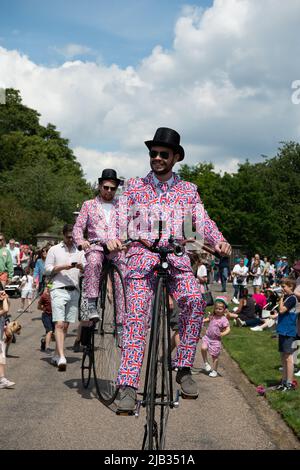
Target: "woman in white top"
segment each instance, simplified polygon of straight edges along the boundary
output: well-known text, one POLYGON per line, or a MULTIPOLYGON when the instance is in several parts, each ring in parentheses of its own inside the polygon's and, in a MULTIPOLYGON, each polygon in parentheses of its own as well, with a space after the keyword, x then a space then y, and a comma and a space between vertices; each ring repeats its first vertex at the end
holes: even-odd
POLYGON ((274 282, 276 273, 275 266, 273 263, 271 265, 270 263, 269 274, 269 280, 271 286, 274 282))
POLYGON ((32 275, 32 271, 28 266, 25 270, 25 275, 22 277, 21 282, 21 307, 20 311, 23 311, 25 307, 25 299, 27 299, 27 306, 29 306, 33 296, 33 286, 34 280, 32 275))
POLYGON ((250 275, 253 276, 253 288, 262 286, 262 270, 260 266, 260 262, 259 260, 255 260, 253 266, 252 264, 250 275))
POLYGON ((244 259, 242 258, 241 257, 239 263, 235 265, 232 271, 233 283, 234 293, 233 302, 235 303, 239 303, 237 298, 240 298, 241 290, 242 290, 246 287, 247 283, 248 269, 249 268, 244 265, 244 259))

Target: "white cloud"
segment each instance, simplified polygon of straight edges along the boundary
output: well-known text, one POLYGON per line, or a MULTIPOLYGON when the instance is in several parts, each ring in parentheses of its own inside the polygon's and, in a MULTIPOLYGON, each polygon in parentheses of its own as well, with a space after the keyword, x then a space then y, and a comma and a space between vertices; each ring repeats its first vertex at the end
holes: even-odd
POLYGON ((128 177, 145 175, 149 170, 149 159, 147 156, 141 155, 141 157, 135 156, 120 152, 100 152, 95 150, 82 147, 75 147, 73 150, 77 159, 85 170, 85 176, 91 183, 95 183, 101 175, 104 168, 114 168, 117 172, 118 176, 128 178, 128 177))
POLYGON ((63 56, 67 59, 71 59, 82 55, 95 55, 95 52, 90 48, 86 46, 78 44, 70 43, 69 43, 60 48, 55 46, 53 48, 56 52, 63 56))
MULTIPOLYGON (((0 47, 0 86, 20 88, 24 103, 41 112, 43 123, 52 122, 69 139, 89 179, 93 180, 103 167, 116 167, 123 177, 146 173, 149 164, 144 141, 152 137, 158 126, 172 127, 180 132, 186 153, 185 163, 194 164, 200 161, 212 161, 218 170, 236 171, 238 162, 247 158, 258 161, 261 154, 274 155, 280 140, 299 139, 300 107, 292 103, 292 82, 300 78, 298 42, 300 5, 299 0, 263 0, 215 0, 212 7, 205 10, 190 6, 185 7, 174 28, 173 49, 165 50, 159 45, 136 67, 119 68, 116 64, 108 67, 94 61, 69 60, 59 67, 39 66, 17 51, 9 51, 0 47)), ((74 58, 85 47, 74 44, 64 51, 74 58)))
POLYGON ((239 160, 235 158, 229 158, 231 157, 227 158, 224 158, 224 162, 223 163, 221 162, 215 165, 215 171, 222 174, 227 173, 233 173, 237 172, 239 163, 239 160))

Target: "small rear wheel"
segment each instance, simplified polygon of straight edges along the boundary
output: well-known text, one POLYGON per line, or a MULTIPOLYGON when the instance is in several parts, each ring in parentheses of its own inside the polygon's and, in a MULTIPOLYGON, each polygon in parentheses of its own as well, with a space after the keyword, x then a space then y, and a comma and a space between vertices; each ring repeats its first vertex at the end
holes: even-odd
POLYGON ((93 365, 93 352, 91 348, 87 347, 84 348, 81 367, 81 373, 82 383, 84 388, 87 389, 90 383, 91 373, 93 365))

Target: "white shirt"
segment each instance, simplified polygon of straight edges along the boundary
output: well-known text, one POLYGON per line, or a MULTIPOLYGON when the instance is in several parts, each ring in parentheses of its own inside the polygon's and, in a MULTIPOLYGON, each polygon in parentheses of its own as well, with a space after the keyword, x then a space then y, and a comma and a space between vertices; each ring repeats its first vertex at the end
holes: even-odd
POLYGON ((244 278, 243 282, 241 284, 237 283, 237 278, 238 276, 246 276, 248 272, 248 267, 245 266, 241 267, 240 264, 236 264, 233 269, 234 278, 233 279, 233 285, 239 285, 246 286, 247 282, 247 278, 245 277, 244 278))
POLYGON ((110 215, 113 207, 113 203, 106 203, 102 202, 102 208, 105 215, 106 223, 108 224, 110 219, 110 215))
POLYGON ((259 267, 258 267, 256 272, 256 276, 254 276, 253 281, 253 286, 261 286, 262 284, 261 268, 259 267))
POLYGON ((274 264, 270 264, 269 273, 274 276, 275 274, 275 268, 274 264))
MULTIPOLYGON (((158 194, 160 194, 162 193, 162 189, 160 188, 159 184, 162 183, 155 175, 154 173, 153 176, 153 181, 154 179, 156 189, 158 194)), ((168 190, 170 189, 172 184, 173 184, 174 178, 173 174, 170 179, 164 182, 168 184, 168 190)))
POLYGON ((205 265, 203 264, 199 266, 197 270, 197 278, 200 278, 207 277, 207 269, 205 265))
POLYGON ((13 249, 11 249, 9 244, 8 243, 7 248, 11 254, 12 259, 13 267, 17 267, 18 262, 17 264, 18 257, 20 253, 20 252, 19 248, 15 246, 13 249))
POLYGON ((31 291, 33 288, 33 282, 34 280, 32 276, 30 275, 24 275, 21 280, 22 284, 22 290, 27 290, 31 291))
MULTIPOLYGON (((53 268, 57 266, 62 265, 71 264, 72 262, 76 262, 85 265, 84 251, 80 251, 73 245, 70 249, 62 242, 50 248, 47 254, 45 265, 45 271, 46 275, 51 275, 53 268)), ((79 284, 80 270, 76 268, 73 268, 69 270, 63 270, 54 275, 52 282, 52 286, 51 290, 61 287, 70 286, 74 286, 79 290, 79 284)))

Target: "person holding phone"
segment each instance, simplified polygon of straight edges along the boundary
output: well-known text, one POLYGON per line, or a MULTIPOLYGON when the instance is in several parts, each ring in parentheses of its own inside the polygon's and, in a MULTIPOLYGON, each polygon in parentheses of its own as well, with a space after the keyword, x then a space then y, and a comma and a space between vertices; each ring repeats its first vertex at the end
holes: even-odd
POLYGON ((52 309, 52 320, 55 324, 56 349, 54 355, 51 360, 52 364, 57 366, 59 371, 65 371, 67 364, 66 358, 64 352, 64 341, 68 328, 69 324, 75 322, 78 314, 79 294, 79 280, 80 274, 84 269, 84 253, 78 250, 74 243, 72 234, 73 226, 68 224, 63 227, 63 241, 49 249, 45 263, 45 269, 46 275, 51 276, 52 280, 50 292, 52 309))

